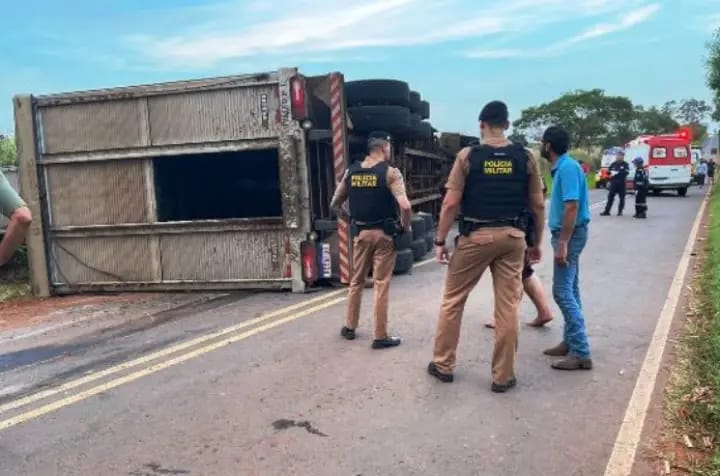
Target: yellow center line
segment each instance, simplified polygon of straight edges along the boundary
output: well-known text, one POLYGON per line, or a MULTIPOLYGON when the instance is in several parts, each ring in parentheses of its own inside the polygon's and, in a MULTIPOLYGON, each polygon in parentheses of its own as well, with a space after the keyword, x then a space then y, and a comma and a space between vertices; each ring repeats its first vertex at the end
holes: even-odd
POLYGON ((347 297, 343 296, 288 316, 257 327, 250 330, 219 341, 173 358, 151 365, 145 368, 78 393, 58 400, 8 419, 0 421, 0 431, 1 431, 44 415, 133 381, 160 371, 234 343, 281 325, 298 319, 335 305, 347 299, 347 297))
POLYGON ((346 290, 342 289, 280 309, 247 321, 220 330, 212 333, 171 346, 164 349, 123 363, 66 383, 57 387, 23 397, 0 406, 0 414, 67 391, 103 378, 178 352, 243 329, 306 306, 332 298, 346 292, 346 290))
MULTIPOLYGON (((0 413, 6 412, 57 395, 117 373, 139 366, 235 332, 298 309, 304 308, 315 303, 322 303, 241 333, 166 360, 152 364, 144 368, 70 396, 65 397, 0 422, 0 431, 57 410, 64 407, 178 364, 258 334, 278 326, 312 314, 345 301, 348 296, 343 296, 328 300, 347 291, 342 289, 274 311, 270 313, 195 339, 190 340, 147 355, 106 369, 66 383, 55 388, 27 396, 0 406, 0 413)), ((415 263, 415 267, 421 267, 434 262, 434 258, 415 263)))

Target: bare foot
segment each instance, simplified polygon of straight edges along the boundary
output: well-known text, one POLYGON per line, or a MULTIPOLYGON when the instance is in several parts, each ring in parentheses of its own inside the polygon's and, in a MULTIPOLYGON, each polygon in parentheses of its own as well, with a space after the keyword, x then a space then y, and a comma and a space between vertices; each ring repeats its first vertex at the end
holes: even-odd
POLYGON ((539 328, 544 326, 553 320, 553 317, 542 317, 542 318, 538 316, 536 319, 528 323, 528 326, 533 327, 539 328))

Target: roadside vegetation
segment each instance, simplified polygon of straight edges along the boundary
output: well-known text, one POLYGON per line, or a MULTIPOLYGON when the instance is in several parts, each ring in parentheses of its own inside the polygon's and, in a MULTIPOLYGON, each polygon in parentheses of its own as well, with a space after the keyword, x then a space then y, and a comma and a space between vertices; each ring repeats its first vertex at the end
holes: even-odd
POLYGON ((701 261, 691 288, 691 296, 687 311, 687 320, 678 345, 678 358, 671 375, 665 408, 670 440, 662 452, 666 467, 682 473, 671 472, 667 474, 691 474, 699 476, 720 475, 720 188, 715 188, 710 204, 707 237, 704 248, 700 253, 701 261))
POLYGON ((17 165, 16 148, 14 138, 10 138, 4 137, 0 134, 0 166, 4 167, 17 165))
MULTIPOLYGON (((715 187, 709 206, 707 237, 700 253, 700 265, 693 281, 687 313, 687 320, 679 345, 678 361, 672 373, 666 401, 666 421, 675 444, 668 445, 673 449, 665 452, 665 469, 671 467, 685 474, 707 476, 720 474, 720 187, 715 187)), ((707 72, 707 83, 713 94, 714 119, 720 120, 720 28, 708 45, 707 72)))

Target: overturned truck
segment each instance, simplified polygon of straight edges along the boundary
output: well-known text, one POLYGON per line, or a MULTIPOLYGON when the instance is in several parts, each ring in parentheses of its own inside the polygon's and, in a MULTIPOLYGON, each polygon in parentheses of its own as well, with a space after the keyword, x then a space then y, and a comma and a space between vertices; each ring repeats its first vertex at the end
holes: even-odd
POLYGON ((350 162, 362 156, 369 131, 383 129, 393 134, 394 164, 402 170, 415 212, 414 231, 400 246, 396 273, 406 273, 431 247, 432 226, 440 205, 442 185, 453 159, 441 147, 429 121, 429 104, 403 82, 387 80, 345 82, 341 73, 305 77, 295 67, 268 73, 38 96, 22 95, 14 97, 21 191, 36 218, 27 241, 33 291, 40 296, 95 291, 262 289, 287 289, 298 292, 335 282, 349 282, 352 238, 349 225, 331 214, 329 206, 337 182, 350 162))

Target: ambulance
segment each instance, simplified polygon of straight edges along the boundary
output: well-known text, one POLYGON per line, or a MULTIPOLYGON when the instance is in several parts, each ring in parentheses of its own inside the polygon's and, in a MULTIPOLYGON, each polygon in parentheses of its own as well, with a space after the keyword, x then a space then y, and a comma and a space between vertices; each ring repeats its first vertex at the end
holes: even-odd
POLYGON ((679 196, 685 196, 692 182, 692 167, 691 140, 688 131, 682 129, 676 133, 657 135, 642 135, 626 144, 625 153, 626 160, 630 163, 637 157, 642 158, 648 173, 650 191, 657 195, 662 191, 673 190, 677 192, 679 196))

